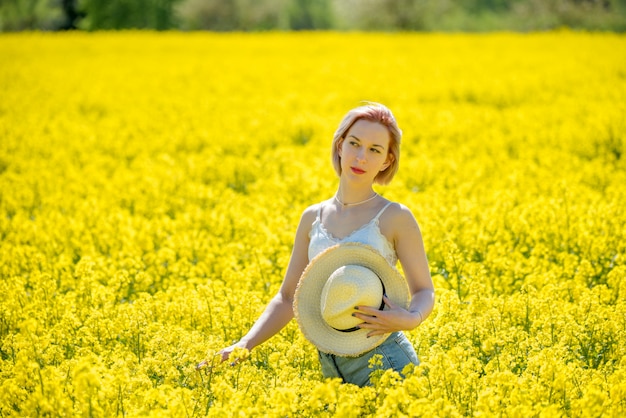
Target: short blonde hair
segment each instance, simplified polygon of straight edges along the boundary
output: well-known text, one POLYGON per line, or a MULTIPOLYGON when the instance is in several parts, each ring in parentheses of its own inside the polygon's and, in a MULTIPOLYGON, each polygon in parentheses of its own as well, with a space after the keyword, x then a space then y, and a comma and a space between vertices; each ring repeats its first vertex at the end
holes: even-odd
POLYGON ((357 121, 362 119, 367 121, 379 123, 387 128, 390 138, 388 151, 388 155, 391 159, 390 165, 375 177, 374 182, 382 185, 389 184, 399 169, 400 151, 400 146, 402 133, 391 111, 385 106, 381 104, 373 102, 366 102, 366 104, 350 110, 344 117, 334 135, 332 145, 332 162, 337 175, 341 176, 341 158, 339 154, 339 150, 349 130, 357 121))

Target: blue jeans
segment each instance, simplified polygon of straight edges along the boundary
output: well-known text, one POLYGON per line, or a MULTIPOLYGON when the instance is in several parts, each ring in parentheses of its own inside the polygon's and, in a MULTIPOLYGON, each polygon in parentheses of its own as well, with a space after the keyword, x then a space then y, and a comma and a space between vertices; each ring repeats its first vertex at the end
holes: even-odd
POLYGON ((320 361, 323 375, 327 378, 333 378, 337 377, 341 378, 344 383, 351 383, 362 387, 371 385, 370 380, 370 374, 373 370, 369 368, 369 361, 374 355, 378 354, 382 356, 383 365, 382 369, 392 369, 400 373, 407 364, 420 364, 417 355, 413 347, 406 337, 402 332, 394 332, 379 346, 374 349, 363 354, 358 357, 346 357, 329 354, 318 351, 320 361))

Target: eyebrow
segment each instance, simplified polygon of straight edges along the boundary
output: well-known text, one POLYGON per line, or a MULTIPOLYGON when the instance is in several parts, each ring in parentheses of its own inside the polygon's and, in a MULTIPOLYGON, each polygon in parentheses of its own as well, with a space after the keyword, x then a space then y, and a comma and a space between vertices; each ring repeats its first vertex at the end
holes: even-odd
MULTIPOLYGON (((374 144, 371 146, 376 147, 378 147, 384 150, 386 148, 382 145, 378 144, 374 144)), ((359 141, 361 141, 361 139, 356 136, 352 134, 351 134, 347 136, 350 137, 351 137, 359 141)))

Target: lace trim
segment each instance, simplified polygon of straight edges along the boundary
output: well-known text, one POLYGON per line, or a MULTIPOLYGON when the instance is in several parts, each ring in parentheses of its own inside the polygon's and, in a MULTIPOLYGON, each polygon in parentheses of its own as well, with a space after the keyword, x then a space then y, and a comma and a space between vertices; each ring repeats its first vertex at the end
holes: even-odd
POLYGON ((335 237, 334 235, 327 230, 321 221, 319 217, 314 221, 314 227, 316 223, 317 226, 326 238, 337 243, 348 240, 352 236, 368 227, 373 223, 375 224, 376 231, 383 241, 387 251, 390 256, 385 256, 390 265, 394 266, 397 261, 397 257, 395 251, 395 249, 392 244, 382 232, 381 233, 379 222, 379 218, 377 217, 353 231, 349 234, 342 238, 335 237))

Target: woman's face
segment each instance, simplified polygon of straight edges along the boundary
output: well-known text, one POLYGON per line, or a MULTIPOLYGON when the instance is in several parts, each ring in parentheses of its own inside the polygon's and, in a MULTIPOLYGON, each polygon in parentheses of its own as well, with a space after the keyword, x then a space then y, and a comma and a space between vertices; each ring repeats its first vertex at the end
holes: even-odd
POLYGON ((339 149, 339 155, 341 158, 342 176, 347 176, 354 179, 365 180, 372 182, 379 172, 387 168, 390 164, 392 156, 389 153, 389 148, 390 136, 386 127, 379 123, 366 120, 360 119, 349 129, 339 149))

